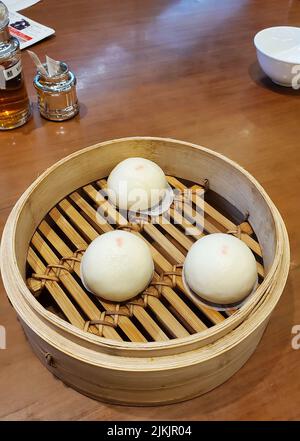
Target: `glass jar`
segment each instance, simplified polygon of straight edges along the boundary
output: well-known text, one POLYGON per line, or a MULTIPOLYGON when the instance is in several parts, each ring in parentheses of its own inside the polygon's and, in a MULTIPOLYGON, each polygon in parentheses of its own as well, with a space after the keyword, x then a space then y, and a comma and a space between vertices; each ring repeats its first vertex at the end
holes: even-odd
MULTIPOLYGON (((38 71, 34 79, 34 86, 37 92, 38 98, 38 105, 40 113, 45 118, 54 121, 62 121, 67 120, 75 116, 79 111, 79 105, 76 90, 76 77, 68 68, 67 64, 61 61, 59 72, 55 75, 50 77, 44 75, 38 71)), ((45 63, 44 66, 47 70, 47 66, 45 63)))
POLYGON ((27 122, 31 115, 31 108, 24 80, 22 69, 21 54, 19 41, 9 33, 9 17, 7 7, 0 1, 0 130, 12 129, 21 126, 27 122))

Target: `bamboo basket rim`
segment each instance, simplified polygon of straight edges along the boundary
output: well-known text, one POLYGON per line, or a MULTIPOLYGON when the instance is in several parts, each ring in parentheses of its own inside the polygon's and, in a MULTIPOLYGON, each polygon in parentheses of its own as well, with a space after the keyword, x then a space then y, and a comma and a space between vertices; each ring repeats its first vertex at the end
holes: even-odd
MULTIPOLYGON (((20 214, 25 206, 28 198, 33 190, 48 176, 55 170, 72 159, 93 150, 109 145, 113 148, 114 144, 126 141, 132 141, 136 140, 169 142, 188 146, 204 152, 226 162, 245 176, 256 188, 263 198, 271 213, 274 222, 276 242, 275 255, 271 266, 265 278, 251 299, 242 306, 239 310, 222 322, 195 334, 167 341, 162 341, 142 343, 132 342, 121 342, 87 333, 49 312, 33 297, 18 269, 13 277, 14 283, 30 307, 35 310, 44 321, 48 322, 66 332, 70 332, 78 338, 108 349, 121 349, 125 351, 139 350, 143 349, 146 354, 154 350, 170 348, 175 346, 187 350, 196 343, 204 342, 214 335, 226 330, 231 331, 242 323, 251 313, 256 304, 263 296, 268 294, 274 282, 274 277, 280 268, 281 259, 287 247, 289 252, 288 240, 284 233, 285 227, 282 219, 276 207, 263 188, 252 175, 234 161, 221 154, 210 149, 187 142, 169 138, 153 137, 140 137, 136 136, 105 141, 85 148, 71 154, 57 162, 43 172, 30 186, 18 200, 9 217, 3 232, 1 251, 1 268, 4 284, 8 289, 6 270, 10 264, 17 269, 17 263, 15 258, 14 239, 20 214)), ((14 307, 19 312, 26 322, 26 319, 18 309, 17 301, 10 295, 14 307)), ((279 293, 274 301, 279 299, 279 293)))

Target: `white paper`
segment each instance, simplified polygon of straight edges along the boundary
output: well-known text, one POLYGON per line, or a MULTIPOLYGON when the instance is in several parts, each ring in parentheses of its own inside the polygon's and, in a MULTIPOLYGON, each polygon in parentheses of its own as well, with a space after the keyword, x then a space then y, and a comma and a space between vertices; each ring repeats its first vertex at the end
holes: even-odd
POLYGON ((42 63, 39 58, 33 51, 27 50, 27 52, 30 56, 35 64, 37 69, 39 70, 42 75, 47 76, 48 76, 48 72, 47 71, 44 67, 42 63))
POLYGON ((21 10, 29 7, 40 1, 41 0, 5 0, 3 1, 7 7, 10 11, 19 11, 21 10))
POLYGON ((34 21, 16 12, 9 11, 10 23, 9 28, 10 34, 17 38, 20 43, 20 48, 23 49, 34 44, 39 41, 55 33, 54 29, 48 27, 34 21))
POLYGON ((60 70, 60 62, 55 60, 51 58, 47 55, 46 56, 46 61, 48 73, 50 77, 57 75, 60 70))

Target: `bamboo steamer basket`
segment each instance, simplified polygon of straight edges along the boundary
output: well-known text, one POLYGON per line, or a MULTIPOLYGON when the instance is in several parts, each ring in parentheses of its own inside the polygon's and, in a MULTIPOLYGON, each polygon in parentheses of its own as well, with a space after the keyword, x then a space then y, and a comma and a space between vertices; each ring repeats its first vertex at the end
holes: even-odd
MULTIPOLYGON (((34 352, 50 371, 68 385, 93 398, 112 403, 132 405, 156 405, 177 402, 205 393, 227 380, 244 364, 254 351, 261 338, 270 316, 283 291, 289 268, 289 246, 287 233, 280 214, 264 190, 252 176, 234 162, 215 152, 189 143, 168 139, 144 137, 133 137, 104 142, 75 153, 57 163, 41 175, 20 198, 10 214, 3 233, 1 248, 1 271, 5 288, 34 352), (197 213, 198 221, 204 225, 204 234, 220 231, 238 236, 250 247, 256 256, 260 283, 253 295, 239 308, 223 313, 193 302, 185 293, 180 270, 188 249, 200 235, 186 236, 181 228, 171 224, 164 225, 146 224, 140 230, 128 224, 98 191, 105 188, 106 178, 114 166, 124 158, 142 156, 156 162, 167 174, 170 185, 182 192, 188 186, 193 190, 202 188, 204 192, 204 215, 197 213), (90 241, 98 235, 117 227, 129 228, 149 243, 155 264, 155 275, 150 287, 133 301, 117 305, 88 295, 81 284, 79 277, 80 257, 90 241), (206 197, 206 191, 216 195, 245 217, 239 222, 235 221, 206 197), (116 222, 115 226, 96 218, 96 211, 100 206, 100 216, 108 215, 116 222)), ((193 210, 200 204, 199 197, 192 192, 193 210)), ((177 213, 173 206, 171 218, 175 220, 177 213)), ((184 226, 190 226, 189 219, 183 218, 184 226)))

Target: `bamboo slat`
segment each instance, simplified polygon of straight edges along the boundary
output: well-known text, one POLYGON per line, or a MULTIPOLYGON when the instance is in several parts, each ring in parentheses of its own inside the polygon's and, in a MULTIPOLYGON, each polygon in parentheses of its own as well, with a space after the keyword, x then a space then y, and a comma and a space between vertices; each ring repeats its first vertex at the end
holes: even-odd
MULTIPOLYGON (((173 290, 168 289, 168 287, 162 287, 162 295, 173 304, 175 308, 178 308, 179 312, 195 331, 199 332, 207 327, 202 322, 178 296, 173 290)), ((89 227, 89 231, 85 230, 86 223, 81 221, 84 217, 72 206, 68 205, 67 201, 65 201, 60 205, 64 208, 64 212, 74 220, 76 210, 76 219, 80 221, 80 230, 85 234, 91 234, 90 239, 94 238, 96 232, 94 229, 92 235, 89 227)), ((172 271, 173 267, 167 260, 161 257, 161 262, 165 262, 164 266, 158 268, 160 272, 167 271, 172 271)), ((89 212, 85 212, 93 221, 96 217, 96 210, 90 206, 89 212)), ((82 203, 82 199, 77 197, 77 193, 74 197, 73 193, 70 197, 73 201, 77 201, 80 205, 79 207, 86 207, 80 203, 82 203)), ((156 261, 155 257, 156 251, 150 244, 150 247, 155 262, 156 261)), ((177 329, 182 329, 182 331, 185 335, 184 329, 178 321, 177 325, 177 329)), ((152 308, 157 304, 150 301, 150 305, 152 308)), ((123 225, 125 225, 125 219, 120 218, 123 225)), ((92 197, 92 192, 90 188, 88 188, 89 193, 92 197)), ((109 206, 111 213, 113 213, 113 207, 109 206)), ((170 327, 172 323, 168 322, 168 326, 170 327)), ((103 223, 98 225, 102 228, 103 223)), ((112 230, 113 226, 110 226, 110 230, 112 230)), ((92 188, 96 191, 92 186, 87 186, 92 188)), ((173 328, 173 333, 176 331, 173 328)))
MULTIPOLYGON (((62 257, 67 256, 72 256, 72 251, 45 221, 40 224, 39 229, 47 239, 51 243, 55 246, 55 249, 59 252, 62 257)), ((147 341, 141 333, 131 322, 128 317, 119 315, 119 326, 126 334, 131 341, 147 341)), ((92 301, 91 301, 82 288, 77 284, 76 290, 80 290, 82 297, 82 305, 85 309, 85 311, 89 316, 92 320, 100 318, 101 312, 97 309, 92 301)), ((115 306, 101 300, 97 299, 104 309, 108 311, 113 311, 115 308, 115 306)), ((75 261, 74 264, 73 271, 80 277, 80 263, 75 261)), ((109 316, 105 319, 109 322, 113 323, 113 318, 109 316)), ((69 275, 70 279, 73 276, 69 275)), ((68 263, 68 260, 65 262, 68 263)))
MULTIPOLYGON (((100 206, 105 208, 115 222, 120 218, 117 213, 120 215, 115 208, 111 206, 109 202, 105 200, 103 196, 98 193, 95 189, 89 186, 83 188, 95 202, 100 202, 100 206)), ((152 238, 154 237, 167 254, 171 253, 172 249, 170 249, 169 242, 165 240, 164 236, 156 229, 155 225, 149 224, 145 224, 144 229, 147 233, 151 232, 152 238)), ((155 250, 155 252, 151 246, 154 261, 159 267, 161 272, 167 272, 172 271, 172 266, 163 255, 155 250)), ((217 311, 198 304, 195 305, 215 324, 224 321, 224 317, 217 311)), ((176 302, 176 306, 180 308, 179 311, 182 315, 184 312, 184 318, 189 322, 190 318, 189 316, 190 312, 186 308, 184 303, 176 302)), ((186 295, 184 286, 180 277, 176 277, 176 285, 184 295, 186 295)), ((181 253, 177 253, 177 263, 184 263, 184 257, 181 253)), ((103 190, 106 185, 106 180, 101 180, 97 183, 103 190)), ((126 221, 123 217, 121 222, 125 223, 126 221)), ((174 294, 172 297, 175 298, 174 294)))
MULTIPOLYGON (((191 326, 198 331, 205 329, 206 327, 198 317, 191 310, 177 294, 173 291, 170 297, 170 291, 163 289, 162 295, 167 298, 167 299, 191 326)), ((105 212, 109 215, 113 222, 117 223, 118 219, 121 223, 121 225, 126 225, 127 222, 108 201, 105 200, 104 196, 97 191, 93 186, 87 186, 82 189, 103 209, 107 211, 105 212)), ((173 267, 163 255, 156 250, 154 246, 150 244, 150 248, 154 262, 159 272, 169 272, 173 270, 173 267)), ((176 286, 178 286, 184 295, 183 286, 181 282, 181 278, 177 277, 176 280, 176 286)), ((149 230, 153 233, 153 228, 149 229, 149 225, 146 224, 143 228, 148 234, 149 230)), ((220 321, 225 319, 216 310, 210 316, 215 317, 215 313, 220 316, 220 321)), ((165 249, 168 253, 168 245, 164 239, 163 244, 167 247, 165 249)), ((183 260, 183 256, 180 252, 179 258, 183 260)), ((143 238, 141 234, 136 232, 137 235, 143 238)), ((208 314, 212 313, 207 309, 206 313, 208 314)), ((105 184, 102 179, 102 182, 105 186, 105 184)), ((100 186, 101 182, 98 182, 100 186)), ((151 227, 156 227, 152 225, 151 227)))
MULTIPOLYGON (((78 281, 80 277, 80 257, 91 241, 101 234, 117 228, 130 228, 128 221, 107 199, 107 180, 101 179, 93 184, 86 185, 79 191, 74 192, 64 199, 48 213, 49 221, 43 220, 33 237, 28 259, 28 263, 37 274, 44 274, 48 268, 43 264, 42 259, 49 265, 60 265, 63 258, 63 264, 69 271, 57 268, 51 269, 47 272, 54 277, 59 272, 58 281, 45 280, 44 286, 52 296, 58 307, 72 324, 96 334, 100 332, 104 337, 122 340, 124 334, 129 341, 138 342, 157 341, 167 341, 171 338, 181 338, 207 329, 202 314, 209 320, 212 326, 223 322, 226 316, 215 310, 195 302, 192 308, 188 303, 194 300, 187 297, 181 277, 173 274, 175 265, 182 265, 187 252, 194 242, 204 234, 224 231, 224 228, 233 230, 238 227, 205 201, 194 190, 205 191, 200 185, 193 185, 190 193, 193 205, 185 205, 184 217, 179 211, 185 196, 183 192, 189 189, 176 178, 168 175, 168 182, 176 191, 175 199, 169 211, 171 222, 166 221, 166 213, 157 217, 155 223, 144 222, 141 227, 130 231, 146 240, 150 248, 155 264, 154 285, 163 281, 163 286, 152 286, 146 291, 152 295, 144 295, 124 304, 117 304, 97 298, 91 300, 90 295, 78 281), (216 223, 211 223, 204 214, 203 208, 216 223), (74 259, 74 255, 78 250, 82 251, 74 259), (80 310, 85 314, 86 318, 82 317, 80 310)), ((259 244, 244 233, 242 238, 261 256, 259 244)), ((30 286, 33 292, 40 289, 42 281, 30 278, 30 286)), ((258 272, 263 275, 263 266, 258 262, 258 272)), ((232 315, 236 310, 227 311, 227 316, 232 315)))
MULTIPOLYGON (((195 194, 192 194, 193 201, 199 208, 199 206, 203 207, 204 211, 213 218, 224 227, 228 230, 236 230, 237 226, 204 200, 195 194)), ((247 234, 242 233, 241 238, 254 252, 260 256, 262 256, 260 247, 258 243, 247 234)), ((176 178, 172 176, 168 176, 168 181, 170 185, 183 191, 188 188, 176 178)), ((201 190, 203 188, 199 185, 195 185, 190 188, 193 189, 197 189, 201 190)), ((210 232, 208 233, 219 232, 214 230, 209 231, 211 224, 208 222, 209 229, 206 231, 210 232)))
MULTIPOLYGON (((61 288, 58 282, 49 280, 45 282, 46 287, 49 292, 62 311, 71 323, 76 326, 83 329, 84 325, 84 321, 83 319, 73 304, 69 299, 65 293, 61 288)), ((46 267, 41 261, 33 249, 30 246, 28 253, 27 260, 33 271, 37 274, 45 274, 46 270, 46 267)), ((30 279, 31 281, 30 287, 33 292, 37 292, 41 288, 41 284, 39 280, 35 279, 30 279), (33 282, 35 282, 35 289, 33 282)), ((52 273, 53 277, 55 274, 53 271, 52 273)), ((49 273, 51 277, 51 272, 49 272, 49 273)))
MULTIPOLYGON (((59 212, 57 208, 53 208, 49 214, 50 216, 63 233, 65 233, 74 245, 76 249, 87 248, 88 244, 75 229, 63 215, 59 212)), ((168 340, 167 336, 164 332, 151 317, 146 311, 142 305, 132 305, 132 313, 137 319, 141 323, 142 323, 146 330, 151 336, 156 341, 168 340)), ((102 301, 102 304, 106 310, 113 310, 116 306, 112 303, 102 301)))
MULTIPOLYGON (((59 276, 59 280, 62 284, 74 298, 75 300, 88 317, 92 320, 96 320, 100 318, 101 312, 87 296, 83 290, 73 277, 71 273, 67 270, 62 270, 59 276)), ((60 265, 60 260, 43 239, 37 231, 32 238, 32 245, 37 249, 38 249, 41 255, 47 263, 49 265, 60 265)), ((103 334, 108 338, 119 340, 121 339, 117 332, 109 326, 105 326, 103 334)), ((56 272, 53 274, 57 276, 56 272)))

